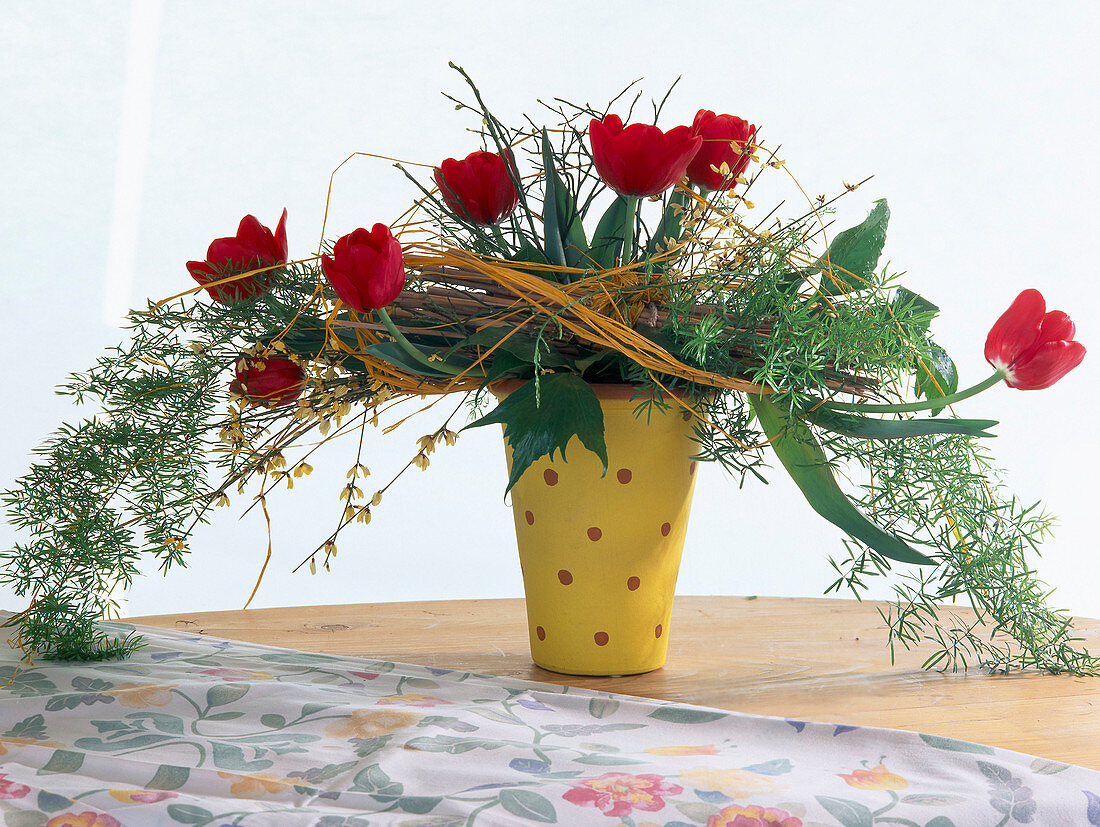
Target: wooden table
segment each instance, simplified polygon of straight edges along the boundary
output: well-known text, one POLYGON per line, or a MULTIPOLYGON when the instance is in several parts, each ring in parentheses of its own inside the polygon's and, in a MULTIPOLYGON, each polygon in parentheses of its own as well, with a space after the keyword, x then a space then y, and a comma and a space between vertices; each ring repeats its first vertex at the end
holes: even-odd
MULTIPOLYGON (((615 678, 570 677, 544 671, 530 662, 523 600, 517 599, 443 601, 260 609, 139 617, 130 621, 295 649, 420 664, 587 688, 796 719, 899 728, 984 743, 1100 770, 1100 679, 1025 673, 993 677, 975 670, 956 674, 923 671, 920 666, 930 650, 899 652, 892 666, 877 603, 827 599, 716 597, 678 597, 674 608, 668 662, 664 668, 644 675, 615 678)), ((1100 647, 1100 620, 1077 619, 1076 630, 1094 651, 1100 647)))

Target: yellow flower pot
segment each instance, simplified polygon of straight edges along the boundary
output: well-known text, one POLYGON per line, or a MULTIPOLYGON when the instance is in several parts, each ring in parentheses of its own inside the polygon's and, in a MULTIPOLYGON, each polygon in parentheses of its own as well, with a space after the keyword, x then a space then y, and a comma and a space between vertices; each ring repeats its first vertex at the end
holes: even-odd
MULTIPOLYGON (((609 467, 605 476, 600 460, 574 437, 567 447, 568 463, 558 454, 553 461, 545 457, 533 464, 510 490, 524 586, 532 656, 537 665, 553 672, 581 675, 624 675, 652 671, 665 663, 672 604, 690 510, 696 463, 690 459, 697 446, 690 438, 693 423, 675 403, 636 418, 631 386, 595 385, 602 406, 609 467)), ((504 397, 520 383, 501 383, 493 392, 504 397)), ((506 444, 509 469, 513 456, 506 444)))

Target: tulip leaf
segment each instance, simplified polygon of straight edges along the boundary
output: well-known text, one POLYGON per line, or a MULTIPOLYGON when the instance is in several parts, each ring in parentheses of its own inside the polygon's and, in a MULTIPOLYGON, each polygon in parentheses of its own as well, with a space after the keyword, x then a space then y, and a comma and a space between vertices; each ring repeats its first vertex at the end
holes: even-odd
POLYGON ((559 230, 565 255, 566 263, 569 267, 584 268, 591 264, 588 254, 588 245, 585 235, 580 214, 577 209, 574 197, 567 186, 558 174, 555 168, 551 167, 547 172, 554 177, 554 198, 557 214, 559 230))
POLYGON ((544 171, 544 207, 543 211, 544 231, 544 245, 546 253, 551 262, 560 266, 567 266, 561 234, 561 228, 558 216, 556 184, 557 180, 556 168, 547 130, 542 128, 542 152, 544 171))
POLYGON ((569 363, 555 348, 544 343, 540 345, 537 338, 526 333, 514 333, 512 328, 501 326, 499 327, 485 328, 472 334, 454 346, 451 352, 464 348, 480 347, 487 349, 499 345, 496 352, 509 352, 524 362, 547 367, 560 367, 569 363))
POLYGON ((929 418, 890 420, 841 413, 823 408, 804 413, 805 418, 818 427, 847 436, 864 439, 888 440, 940 434, 962 434, 978 437, 994 437, 986 430, 997 425, 998 421, 967 419, 933 419, 929 418))
POLYGON ((516 262, 523 262, 543 264, 551 263, 544 253, 532 244, 526 237, 522 237, 519 243, 519 247, 509 260, 516 262))
POLYGON ((556 451, 560 451, 562 460, 566 460, 566 446, 575 435, 583 446, 598 456, 606 473, 608 465, 603 416, 599 401, 591 387, 578 376, 568 373, 545 374, 529 381, 510 394, 489 414, 466 426, 470 428, 493 424, 503 424, 504 436, 512 450, 512 462, 506 494, 534 462, 546 455, 553 459, 556 451))
POLYGON ((824 296, 834 296, 868 287, 876 271, 878 261, 884 246, 890 214, 886 199, 876 201, 868 217, 860 224, 839 233, 829 245, 826 256, 818 261, 813 270, 821 274, 819 293, 824 296))
POLYGON ((843 492, 836 481, 823 450, 806 423, 792 417, 765 396, 749 395, 748 399, 771 446, 787 471, 817 513, 853 537, 886 557, 902 562, 918 564, 933 564, 932 559, 914 549, 900 538, 884 530, 869 520, 850 500, 843 492))
POLYGON ((614 267, 621 252, 628 210, 626 196, 618 195, 599 220, 592 240, 590 257, 596 269, 606 269, 614 267))
POLYGON ((682 216, 687 206, 690 196, 686 191, 677 188, 670 197, 659 224, 649 240, 646 251, 647 258, 655 255, 659 245, 663 250, 680 240, 682 229, 682 216))
MULTIPOLYGON (((407 373, 435 379, 442 379, 453 378, 451 374, 440 371, 434 371, 421 364, 408 355, 400 345, 392 341, 387 341, 370 345, 364 348, 363 352, 377 359, 392 365, 407 373)), ((430 356, 431 352, 425 352, 425 357, 430 356)))
MULTIPOLYGON (((929 340, 930 349, 928 355, 915 361, 916 381, 916 392, 930 401, 955 393, 958 389, 958 375, 955 365, 944 349, 929 340)), ((936 416, 943 410, 942 406, 931 410, 932 415, 936 416)))

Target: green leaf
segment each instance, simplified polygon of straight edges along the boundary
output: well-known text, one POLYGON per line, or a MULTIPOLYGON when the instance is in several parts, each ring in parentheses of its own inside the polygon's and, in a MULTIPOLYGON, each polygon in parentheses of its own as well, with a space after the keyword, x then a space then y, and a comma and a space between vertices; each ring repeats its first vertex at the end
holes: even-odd
POLYGON ((633 765, 647 763, 646 761, 612 754, 594 753, 589 753, 573 759, 573 762, 588 765, 610 766, 625 765, 633 765))
POLYGON ((855 801, 825 796, 815 796, 816 800, 835 818, 839 821, 842 827, 873 827, 874 819, 872 812, 864 805, 855 801))
POLYGON ((568 373, 546 374, 539 379, 529 381, 500 402, 494 411, 465 427, 470 428, 498 423, 504 425, 504 435, 512 449, 512 467, 506 492, 511 489, 531 464, 547 455, 553 460, 555 451, 560 451, 562 460, 566 460, 566 447, 573 436, 577 436, 584 447, 600 457, 605 474, 608 466, 602 409, 592 388, 579 377, 568 373))
POLYGON ((83 763, 84 753, 60 749, 55 751, 47 763, 41 768, 40 773, 72 774, 78 772, 83 763))
POLYGON ((599 719, 613 715, 619 708, 620 702, 612 699, 600 697, 597 697, 590 700, 588 708, 590 716, 599 719))
POLYGON ((667 722, 685 724, 696 724, 707 723, 728 717, 728 713, 676 706, 663 706, 653 711, 648 717, 667 722))
POLYGON ((477 749, 493 750, 505 746, 505 742, 495 740, 442 735, 414 738, 404 744, 404 748, 427 752, 458 754, 477 749))
POLYGON ((814 269, 821 274, 819 293, 826 296, 838 295, 867 287, 874 276, 885 241, 890 214, 887 202, 883 199, 876 202, 869 215, 861 224, 839 233, 830 244, 825 258, 819 260, 814 269))
POLYGON ((1052 775, 1071 768, 1071 765, 1040 758, 1036 758, 1031 763, 1030 768, 1035 774, 1044 775, 1052 775))
POLYGON ((252 772, 263 770, 271 767, 274 763, 268 759, 247 760, 242 749, 235 745, 214 741, 211 746, 214 765, 221 769, 237 771, 252 772))
POLYGON ((397 805, 402 811, 417 814, 424 814, 428 813, 442 801, 442 797, 412 796, 402 796, 397 801, 397 805))
POLYGON ((863 515, 840 489, 829 466, 824 452, 807 425, 802 420, 792 419, 780 408, 764 396, 748 395, 749 400, 772 448, 813 509, 820 515, 852 536, 889 558, 907 563, 930 564, 934 561, 914 549, 898 537, 885 531, 863 515))
POLYGON ((145 786, 149 789, 172 791, 180 788, 189 780, 190 768, 184 766, 166 765, 162 764, 158 768, 154 776, 145 786))
POLYGON ((283 729, 286 725, 286 720, 283 715, 275 713, 267 713, 260 716, 260 720, 262 725, 272 729, 283 729))
POLYGON ((531 378, 535 372, 532 364, 519 358, 510 352, 506 351, 498 351, 493 354, 483 384, 488 385, 502 378, 531 378))
POLYGON ((618 195, 598 222, 591 244, 590 258, 597 269, 606 269, 614 267, 621 252, 627 217, 627 200, 625 196, 618 195))
POLYGON ((471 710, 472 713, 488 720, 504 724, 523 726, 528 726, 525 722, 515 714, 493 709, 485 708, 471 710))
POLYGON ((939 794, 933 794, 924 793, 920 794, 911 794, 900 798, 903 803, 921 806, 948 806, 965 802, 967 800, 963 796, 939 794))
POLYGON ((190 824, 206 824, 214 819, 214 815, 209 811, 203 808, 191 805, 183 804, 172 804, 167 807, 167 813, 172 820, 179 823, 190 824))
POLYGON ((212 707, 226 705, 234 702, 240 699, 248 692, 249 688, 248 684, 243 685, 231 683, 226 683, 213 686, 206 692, 206 701, 208 707, 212 707))
POLYGON ((7 737, 22 738, 30 738, 38 740, 46 740, 46 731, 45 718, 43 714, 39 713, 28 717, 17 723, 10 729, 3 734, 7 737))
POLYGON ((222 721, 233 720, 242 716, 245 713, 238 711, 224 711, 226 712, 217 713, 205 716, 204 720, 209 721, 222 721))
POLYGON ((915 324, 926 331, 929 329, 931 322, 939 312, 939 307, 921 296, 903 287, 898 287, 892 306, 892 311, 899 320, 915 324), (922 317, 920 321, 916 321, 913 317, 922 317))
MULTIPOLYGON (((955 365, 944 349, 930 341, 930 352, 928 356, 914 362, 916 374, 916 388, 918 395, 923 396, 930 401, 952 394, 958 390, 958 375, 955 365)), ((932 409, 931 414, 936 417, 943 407, 932 409)))
POLYGON ((51 812, 66 808, 74 804, 73 800, 65 796, 45 791, 39 791, 37 798, 37 805, 39 809, 47 812, 51 812))
POLYGON ((558 218, 556 184, 557 180, 555 164, 547 131, 544 127, 542 133, 542 153, 544 172, 544 208, 543 212, 544 230, 544 246, 548 257, 553 265, 566 266, 566 260, 561 233, 561 228, 558 218))
POLYGON ((992 755, 996 753, 992 747, 941 736, 920 733, 920 738, 927 744, 935 748, 947 751, 992 755))
POLYGON ((557 823, 557 816, 556 811, 552 803, 540 794, 525 789, 503 789, 499 795, 499 800, 502 807, 511 814, 532 821, 542 823, 557 823))
POLYGON ((999 423, 992 420, 950 419, 882 419, 842 413, 821 408, 804 413, 805 418, 817 426, 830 431, 855 438, 884 440, 899 439, 938 434, 964 434, 977 437, 994 437, 986 431, 999 423))

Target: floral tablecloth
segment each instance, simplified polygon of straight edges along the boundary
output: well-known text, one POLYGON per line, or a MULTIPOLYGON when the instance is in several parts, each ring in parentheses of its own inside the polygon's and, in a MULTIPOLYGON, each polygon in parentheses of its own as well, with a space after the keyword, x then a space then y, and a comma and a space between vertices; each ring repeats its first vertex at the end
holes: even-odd
POLYGON ((129 661, 88 664, 42 662, 20 667, 18 652, 0 650, 0 814, 10 827, 115 827, 119 825, 322 825, 326 827, 562 824, 643 827, 861 826, 1100 825, 1100 772, 965 742, 906 732, 772 718, 395 663, 312 654, 157 629, 141 629, 149 644, 129 661))

